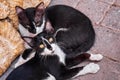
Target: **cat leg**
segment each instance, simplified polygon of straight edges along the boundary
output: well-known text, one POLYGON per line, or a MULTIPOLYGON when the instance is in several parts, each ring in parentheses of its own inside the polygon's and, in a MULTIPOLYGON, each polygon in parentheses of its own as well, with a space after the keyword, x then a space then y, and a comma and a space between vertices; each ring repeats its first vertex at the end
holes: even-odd
POLYGON ((94 63, 89 63, 88 65, 84 66, 84 68, 80 71, 73 77, 72 78, 78 77, 79 76, 88 74, 97 73, 100 69, 99 65, 94 63))
POLYGON ((36 53, 31 50, 33 49, 26 49, 23 53, 23 54, 19 56, 21 57, 19 57, 17 62, 15 63, 14 67, 16 68, 29 60, 33 57, 34 57, 35 54, 36 53))
POLYGON ((75 57, 71 58, 66 58, 66 65, 67 67, 71 67, 77 65, 82 62, 89 59, 91 55, 86 53, 82 53, 84 54, 81 54, 75 57))
POLYGON ((94 61, 98 61, 102 60, 103 56, 100 54, 94 54, 90 53, 92 54, 88 53, 83 53, 75 57, 71 58, 66 58, 66 63, 67 67, 71 67, 77 65, 82 62, 86 60, 94 61))
POLYGON ((93 63, 89 63, 88 65, 80 67, 76 67, 76 68, 69 69, 64 72, 63 73, 62 75, 63 79, 66 79, 64 80, 74 78, 79 76, 88 74, 93 73, 97 73, 98 72, 100 68, 98 64, 93 63))

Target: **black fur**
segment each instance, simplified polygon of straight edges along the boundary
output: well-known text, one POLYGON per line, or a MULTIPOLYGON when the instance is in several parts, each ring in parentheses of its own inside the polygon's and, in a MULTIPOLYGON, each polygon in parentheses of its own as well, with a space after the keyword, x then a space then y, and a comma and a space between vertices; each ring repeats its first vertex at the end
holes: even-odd
MULTIPOLYGON (((46 14, 47 18, 51 23, 55 31, 62 27, 63 28, 68 28, 68 31, 62 31, 58 32, 57 36, 56 37, 57 43, 61 46, 70 51, 70 55, 75 56, 75 54, 77 54, 81 52, 85 52, 87 51, 93 46, 95 38, 95 34, 94 30, 92 26, 92 24, 88 17, 87 17, 82 13, 77 10, 74 9, 74 8, 62 5, 55 5, 57 6, 48 7, 50 8, 46 9, 46 14)), ((69 55, 68 53, 67 55, 69 55)))
MULTIPOLYGON (((28 19, 30 20, 28 21, 33 21, 36 17, 36 16, 37 11, 40 15, 36 18, 40 17, 39 18, 37 21, 41 22, 42 21, 41 16, 43 16, 43 14, 44 14, 46 22, 50 22, 52 27, 53 27, 54 31, 53 35, 59 28, 66 28, 69 30, 65 31, 59 31, 56 36, 56 40, 59 46, 65 51, 68 51, 65 53, 69 53, 67 55, 67 57, 71 57, 79 55, 80 53, 88 51, 93 45, 95 40, 95 33, 91 22, 89 18, 79 11, 71 7, 63 5, 57 5, 49 7, 45 9, 44 7, 40 9, 43 9, 41 10, 37 9, 37 8, 39 5, 35 8, 29 8, 24 10, 28 19)), ((44 30, 48 31, 46 30, 48 29, 45 28, 50 27, 46 25, 44 30)), ((20 16, 20 15, 21 14, 17 15, 20 16)))
MULTIPOLYGON (((67 61, 65 58, 65 61, 66 65, 63 64, 65 63, 60 62, 60 57, 57 55, 45 55, 48 57, 44 58, 46 57, 40 54, 43 52, 43 49, 39 48, 39 46, 41 43, 41 36, 45 36, 45 35, 41 33, 42 34, 40 34, 36 37, 33 39, 31 43, 34 43, 31 45, 33 46, 34 44, 34 49, 36 50, 36 54, 35 57, 34 57, 30 60, 17 68, 8 76, 6 80, 43 80, 45 79, 50 80, 46 78, 50 77, 49 76, 49 74, 53 75, 54 76, 56 80, 62 80, 71 79, 79 72, 84 68, 83 66, 81 67, 72 68, 72 69, 67 68, 67 66, 65 66, 70 64, 68 63, 67 65, 67 61), (34 42, 35 42, 37 43, 35 45, 34 42), (37 42, 35 41, 39 41, 37 42)), ((84 60, 89 59, 90 55, 88 54, 82 54, 78 56, 72 60, 73 63, 75 59, 82 61, 83 61, 83 59, 84 57, 84 60)), ((51 43, 55 43, 55 39, 54 41, 51 43)), ((47 38, 49 37, 44 37, 47 38)))

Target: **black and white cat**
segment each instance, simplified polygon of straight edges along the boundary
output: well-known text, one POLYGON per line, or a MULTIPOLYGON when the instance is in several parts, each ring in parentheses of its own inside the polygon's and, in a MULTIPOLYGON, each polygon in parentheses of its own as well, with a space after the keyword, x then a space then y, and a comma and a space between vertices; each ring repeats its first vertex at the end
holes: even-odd
MULTIPOLYGON (((87 51, 93 46, 95 38, 95 33, 91 22, 88 17, 87 18, 84 14, 77 10, 71 7, 63 5, 57 5, 46 8, 44 7, 44 3, 40 3, 38 6, 30 8, 24 9, 20 7, 16 7, 16 11, 18 15, 19 23, 20 21, 19 27, 19 31, 22 37, 26 37, 25 36, 29 37, 33 37, 38 34, 44 31, 47 31, 49 33, 53 33, 53 34, 56 38, 57 43, 62 49, 63 50, 67 53, 69 53, 66 56, 71 58, 76 56, 83 52, 85 52, 87 51)), ((31 47, 27 46, 26 48, 31 50, 32 52, 31 47)), ((30 43, 27 41, 26 41, 26 42, 30 43)))
MULTIPOLYGON (((70 65, 66 60, 66 53, 60 48, 56 42, 55 37, 54 39, 53 35, 42 32, 33 38, 31 42, 31 46, 35 49, 36 52, 34 57, 27 62, 13 70, 13 72, 8 76, 6 80, 63 80, 72 79, 81 75, 84 75, 90 73, 95 73, 99 71, 99 65, 94 63, 91 63, 85 66, 72 68, 73 67, 69 68, 65 65, 70 65)), ((81 61, 88 59, 91 60, 95 61, 96 60, 98 61, 102 59, 102 55, 98 54, 94 55, 94 54, 83 53, 85 54, 81 54, 78 56, 76 57, 80 57, 82 58, 77 58, 81 61)))

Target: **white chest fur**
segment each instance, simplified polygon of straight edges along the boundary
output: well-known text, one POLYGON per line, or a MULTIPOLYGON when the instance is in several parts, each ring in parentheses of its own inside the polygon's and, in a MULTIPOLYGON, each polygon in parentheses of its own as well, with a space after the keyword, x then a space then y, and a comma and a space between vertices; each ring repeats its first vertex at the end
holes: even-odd
POLYGON ((60 47, 55 44, 52 44, 52 48, 53 46, 55 50, 54 53, 55 54, 58 56, 59 56, 60 62, 63 62, 61 63, 65 64, 65 56, 66 56, 64 52, 59 48, 60 47))
POLYGON ((61 63, 65 64, 65 57, 66 55, 65 54, 60 48, 57 44, 54 43, 52 44, 51 45, 53 49, 52 51, 46 48, 44 50, 41 54, 41 55, 45 56, 49 55, 47 56, 52 55, 57 55, 58 56, 61 63), (54 52, 53 53, 53 51, 54 51, 54 52))

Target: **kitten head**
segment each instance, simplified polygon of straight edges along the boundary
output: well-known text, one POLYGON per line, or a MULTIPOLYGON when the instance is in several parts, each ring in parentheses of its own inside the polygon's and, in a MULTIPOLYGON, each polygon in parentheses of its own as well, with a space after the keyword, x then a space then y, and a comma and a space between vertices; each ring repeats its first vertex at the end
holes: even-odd
POLYGON ((37 34, 43 31, 45 23, 45 17, 43 16, 45 11, 45 8, 44 3, 41 3, 35 7, 31 7, 31 8, 24 9, 18 6, 16 6, 16 12, 18 16, 19 22, 20 23, 19 28, 20 33, 24 36, 30 36, 32 34, 37 34))
POLYGON ((37 54, 45 56, 50 55, 54 55, 55 47, 56 47, 55 38, 50 34, 42 32, 42 33, 39 34, 32 39, 31 44, 34 49, 36 49, 37 53, 37 54))

